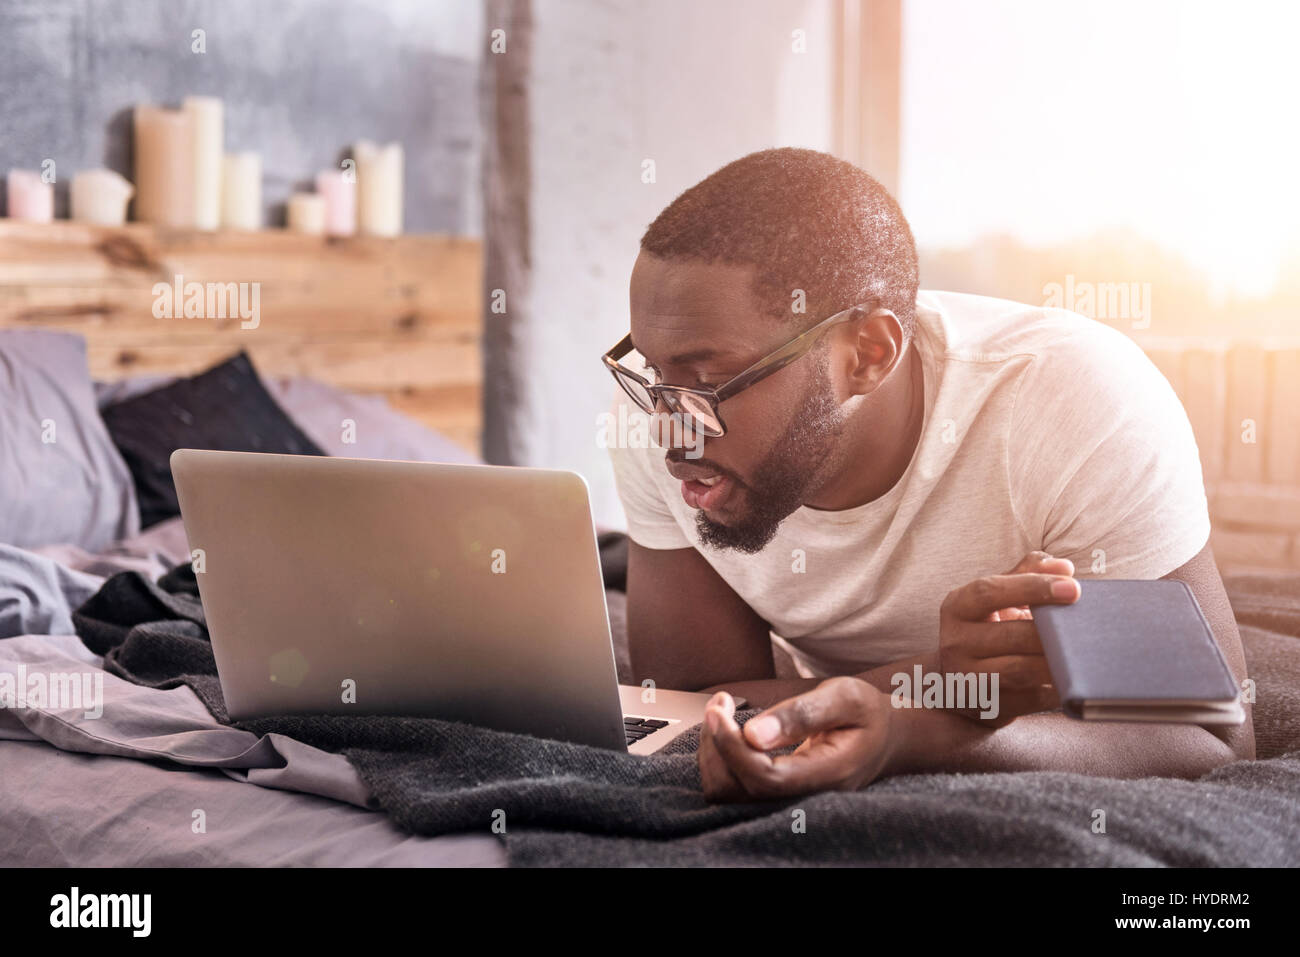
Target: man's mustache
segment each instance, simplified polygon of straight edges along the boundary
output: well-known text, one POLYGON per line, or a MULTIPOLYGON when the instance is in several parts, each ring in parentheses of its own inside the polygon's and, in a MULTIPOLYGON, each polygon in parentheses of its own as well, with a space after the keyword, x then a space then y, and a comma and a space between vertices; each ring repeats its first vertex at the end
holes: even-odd
POLYGON ((733 471, 705 458, 688 458, 682 451, 674 449, 666 453, 666 458, 671 464, 697 466, 711 469, 717 473, 726 476, 742 487, 748 487, 747 483, 733 471))

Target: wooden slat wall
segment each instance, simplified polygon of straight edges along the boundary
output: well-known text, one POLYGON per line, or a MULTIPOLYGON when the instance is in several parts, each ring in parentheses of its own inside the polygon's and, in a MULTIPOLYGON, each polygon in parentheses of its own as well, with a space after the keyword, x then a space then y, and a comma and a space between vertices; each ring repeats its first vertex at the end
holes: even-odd
POLYGON ((1225 572, 1300 567, 1300 342, 1142 338, 1138 343, 1170 382, 1182 401, 1197 439, 1213 525, 1212 542, 1220 568, 1225 572))
POLYGON ((481 435, 481 242, 463 238, 414 234, 391 240, 362 238, 332 240, 271 230, 254 233, 171 232, 140 224, 108 229, 69 222, 31 224, 0 220, 0 327, 72 330, 86 337, 92 376, 106 381, 139 374, 192 375, 243 348, 265 375, 307 375, 357 392, 382 394, 396 407, 477 453, 481 435), (154 283, 172 283, 178 273, 187 282, 260 282, 260 324, 243 330, 239 318, 154 318, 154 283))

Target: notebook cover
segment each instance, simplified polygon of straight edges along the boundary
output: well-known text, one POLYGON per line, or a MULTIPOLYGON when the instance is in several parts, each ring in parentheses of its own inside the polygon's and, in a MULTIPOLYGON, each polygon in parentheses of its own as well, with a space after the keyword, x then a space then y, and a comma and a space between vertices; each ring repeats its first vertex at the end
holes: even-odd
POLYGON ((1193 594, 1184 581, 1080 580, 1081 594, 1075 604, 1034 606, 1033 615, 1055 685, 1067 714, 1081 718, 1081 703, 1127 700, 1158 702, 1187 701, 1233 701, 1239 697, 1238 688, 1193 594))

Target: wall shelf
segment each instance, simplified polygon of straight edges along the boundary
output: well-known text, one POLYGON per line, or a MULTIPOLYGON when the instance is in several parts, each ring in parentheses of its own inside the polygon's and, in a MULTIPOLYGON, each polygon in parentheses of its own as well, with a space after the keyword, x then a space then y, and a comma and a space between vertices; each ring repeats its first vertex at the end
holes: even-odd
POLYGON ((188 376, 244 348, 264 375, 309 375, 350 390, 383 395, 398 408, 477 452, 481 430, 482 362, 481 348, 482 242, 473 238, 412 234, 391 239, 310 237, 282 230, 201 232, 168 230, 138 223, 108 228, 66 221, 41 224, 0 219, 0 328, 62 329, 85 336, 91 375, 103 381, 144 374, 188 376), (255 329, 237 315, 164 318, 155 315, 156 283, 174 284, 177 275, 186 283, 258 283, 259 311, 255 329))

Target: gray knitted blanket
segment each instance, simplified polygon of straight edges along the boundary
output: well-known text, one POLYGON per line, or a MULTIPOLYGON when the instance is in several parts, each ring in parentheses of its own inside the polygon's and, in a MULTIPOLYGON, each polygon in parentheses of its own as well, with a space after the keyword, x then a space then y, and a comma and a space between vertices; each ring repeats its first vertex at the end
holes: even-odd
MULTIPOLYGON (((780 803, 714 806, 702 797, 695 760, 697 731, 686 732, 661 754, 642 757, 430 719, 377 716, 308 716, 241 722, 236 726, 258 733, 278 732, 349 758, 382 808, 400 828, 426 835, 480 830, 502 835, 512 865, 740 865, 1069 866, 1094 865, 1248 866, 1300 864, 1300 750, 1266 761, 1235 762, 1194 781, 1151 779, 1124 781, 1048 772, 893 777, 854 793, 828 792, 780 803), (1105 811, 1105 832, 1094 830, 1097 810, 1105 811)), ((91 650, 106 657, 106 668, 128 680, 156 687, 190 686, 218 720, 229 724, 192 575, 184 565, 155 584, 132 572, 111 577, 73 616, 80 637, 91 650)))

